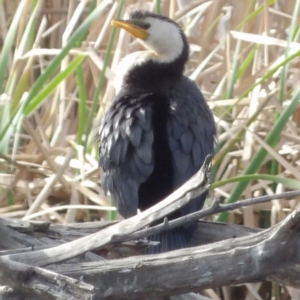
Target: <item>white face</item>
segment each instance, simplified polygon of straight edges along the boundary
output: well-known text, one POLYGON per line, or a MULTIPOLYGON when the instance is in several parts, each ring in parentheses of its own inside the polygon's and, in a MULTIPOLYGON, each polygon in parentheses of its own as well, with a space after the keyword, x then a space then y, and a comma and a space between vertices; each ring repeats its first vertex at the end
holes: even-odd
POLYGON ((144 46, 150 50, 154 51, 156 55, 152 58, 161 62, 170 62, 176 59, 180 55, 182 51, 184 46, 181 35, 179 30, 173 23, 162 20, 156 18, 148 17, 143 20, 151 25, 147 30, 149 34, 147 40, 139 40, 144 46))
POLYGON ((123 83, 124 76, 133 68, 138 65, 141 65, 145 62, 151 59, 160 63, 166 63, 174 61, 182 53, 184 45, 180 32, 177 26, 170 22, 150 17, 148 17, 142 20, 152 25, 146 30, 149 34, 147 40, 137 39, 149 50, 135 52, 128 55, 121 60, 116 71, 116 76, 114 82, 114 86, 118 94, 119 91, 123 83))

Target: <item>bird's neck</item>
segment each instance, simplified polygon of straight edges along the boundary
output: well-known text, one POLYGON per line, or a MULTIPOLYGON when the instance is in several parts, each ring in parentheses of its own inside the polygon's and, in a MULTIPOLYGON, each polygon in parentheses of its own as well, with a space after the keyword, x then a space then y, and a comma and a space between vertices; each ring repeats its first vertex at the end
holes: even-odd
POLYGON ((121 62, 118 68, 115 83, 117 91, 123 86, 131 86, 135 88, 148 91, 159 87, 165 79, 168 79, 182 76, 187 58, 188 55, 181 55, 171 61, 169 60, 167 55, 157 55, 153 52, 149 51, 142 51, 133 53, 125 57, 121 62))

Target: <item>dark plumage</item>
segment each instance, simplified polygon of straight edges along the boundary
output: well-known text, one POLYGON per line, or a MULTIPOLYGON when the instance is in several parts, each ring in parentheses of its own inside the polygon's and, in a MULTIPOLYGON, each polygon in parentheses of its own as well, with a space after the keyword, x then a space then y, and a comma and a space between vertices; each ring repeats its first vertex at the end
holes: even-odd
MULTIPOLYGON (((133 12, 125 25, 133 26, 135 30, 140 28, 143 42, 151 50, 133 55, 133 62, 127 63, 128 69, 122 70, 123 74, 119 92, 103 118, 100 128, 100 166, 102 170, 102 180, 103 188, 111 193, 111 197, 119 212, 126 218, 136 215, 138 209, 145 210, 160 201, 180 186, 199 170, 206 156, 213 153, 216 134, 216 129, 212 114, 201 92, 194 82, 183 75, 184 66, 188 58, 189 47, 185 35, 176 23, 167 18, 143 11, 133 12)), ((195 223, 157 235, 149 239, 160 241, 160 245, 151 247, 150 252, 161 252, 186 247, 189 242, 195 227, 195 223)), ((206 195, 202 195, 168 217, 175 218, 202 209, 206 195)), ((122 27, 140 38, 140 33, 121 26, 123 21, 115 26, 122 27)))

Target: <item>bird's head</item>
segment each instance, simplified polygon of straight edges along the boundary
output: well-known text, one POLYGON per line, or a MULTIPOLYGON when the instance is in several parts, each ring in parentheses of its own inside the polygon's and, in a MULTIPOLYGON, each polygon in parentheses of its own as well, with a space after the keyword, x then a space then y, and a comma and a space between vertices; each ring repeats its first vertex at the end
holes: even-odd
POLYGON ((187 40, 181 28, 172 20, 167 17, 141 10, 136 10, 131 13, 128 20, 121 20, 117 19, 112 21, 113 26, 124 29, 133 36, 139 39, 146 48, 149 49, 152 56, 152 59, 161 63, 171 63, 177 61, 177 63, 185 64, 188 58, 189 52, 189 48, 187 40))

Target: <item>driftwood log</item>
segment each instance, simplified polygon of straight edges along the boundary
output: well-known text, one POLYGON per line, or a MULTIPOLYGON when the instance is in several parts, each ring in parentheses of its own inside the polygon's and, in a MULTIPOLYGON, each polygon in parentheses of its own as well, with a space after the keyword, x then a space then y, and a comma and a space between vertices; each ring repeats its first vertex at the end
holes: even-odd
MULTIPOLYGON (((208 299, 201 296, 184 293, 198 292, 204 289, 260 281, 271 280, 300 289, 300 210, 296 210, 282 222, 267 230, 260 230, 240 226, 206 222, 199 222, 193 242, 194 247, 156 255, 143 255, 147 243, 146 240, 132 242, 133 237, 141 236, 140 231, 147 235, 151 234, 152 227, 148 232, 144 228, 155 220, 162 218, 197 195, 207 190, 209 186, 208 175, 209 165, 208 160, 202 170, 178 190, 154 207, 132 218, 119 222, 97 222, 80 224, 58 225, 42 222, 0 219, 0 299, 138 299, 208 299), (109 259, 100 256, 105 249, 110 255, 109 259)), ((165 230, 175 223, 166 221, 163 226, 155 230, 165 230)), ((216 202, 213 206, 213 210, 224 209, 216 202)))

